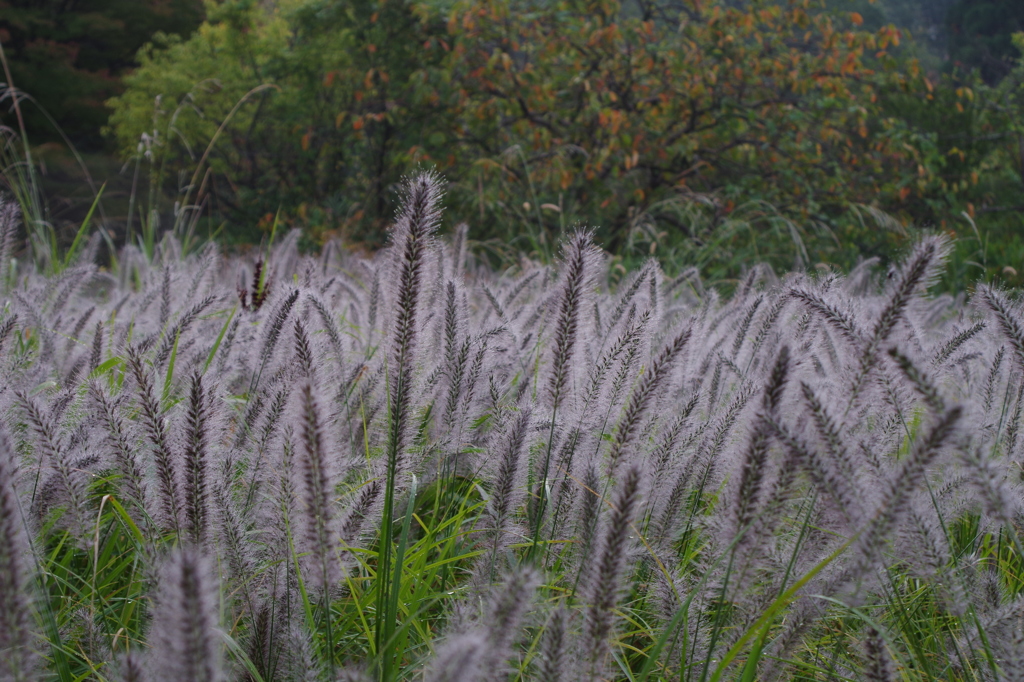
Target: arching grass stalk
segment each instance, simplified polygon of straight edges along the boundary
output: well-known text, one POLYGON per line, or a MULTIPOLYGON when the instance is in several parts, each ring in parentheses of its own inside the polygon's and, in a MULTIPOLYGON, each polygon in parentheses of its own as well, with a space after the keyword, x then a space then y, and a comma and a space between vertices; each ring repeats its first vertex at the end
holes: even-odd
POLYGON ((9 97, 17 119, 24 160, 18 159, 16 153, 7 151, 14 148, 14 139, 8 140, 0 149, 0 162, 3 166, 0 170, 8 181, 8 185, 20 207, 29 230, 30 238, 37 260, 45 247, 52 244, 55 250, 55 236, 52 229, 45 217, 45 210, 42 199, 20 103, 20 97, 13 84, 13 80, 3 47, 0 42, 0 59, 7 86, 4 98, 9 97))
POLYGON ((386 454, 387 462, 385 494, 377 570, 378 592, 374 638, 377 655, 377 671, 382 682, 390 679, 394 658, 382 649, 391 642, 395 626, 396 603, 392 596, 401 590, 401 564, 392 565, 395 496, 404 465, 404 458, 411 418, 410 412, 414 349, 417 333, 417 311, 425 252, 431 235, 436 230, 440 217, 439 203, 441 196, 440 181, 433 173, 422 173, 406 183, 406 203, 393 231, 394 246, 398 254, 397 262, 398 278, 394 346, 389 371, 388 396, 389 418, 386 454))
MULTIPOLYGON (((253 88, 239 99, 224 119, 211 139, 197 165, 188 185, 183 201, 181 202, 182 210, 176 218, 175 231, 179 231, 180 224, 186 211, 190 208, 189 203, 200 174, 216 143, 234 116, 245 103, 253 96, 268 89, 281 89, 276 84, 264 83, 253 88)), ((194 223, 189 226, 189 231, 184 237, 183 252, 187 251, 188 241, 192 234, 194 227, 194 223)), ((197 194, 197 201, 201 201, 202 192, 206 185, 205 179, 197 194)), ((152 259, 152 250, 147 254, 152 259)), ((151 240, 149 246, 152 246, 151 240)))
POLYGON ((795 599, 799 590, 812 580, 823 570, 846 551, 860 536, 859 532, 846 541, 814 566, 789 588, 773 601, 753 625, 744 632, 722 658, 711 677, 709 682, 718 682, 732 663, 755 634, 759 636, 770 627, 776 616, 795 599))
POLYGON ((544 458, 537 481, 536 503, 533 512, 532 543, 526 558, 531 561, 535 558, 547 500, 546 488, 554 442, 558 411, 564 399, 569 380, 577 337, 579 315, 589 276, 588 265, 593 256, 594 249, 591 232, 580 230, 571 237, 565 249, 566 275, 560 300, 554 335, 552 370, 547 386, 552 406, 552 414, 544 458))

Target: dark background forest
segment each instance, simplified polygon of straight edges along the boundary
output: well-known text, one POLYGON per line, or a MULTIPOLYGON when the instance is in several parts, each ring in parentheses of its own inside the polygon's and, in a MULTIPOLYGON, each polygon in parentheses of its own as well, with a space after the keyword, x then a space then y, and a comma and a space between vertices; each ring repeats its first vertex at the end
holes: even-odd
POLYGON ((0 0, 0 37, 5 59, 2 105, 4 184, 21 206, 27 232, 45 232, 53 245, 69 243, 92 207, 109 243, 149 243, 170 229, 194 243, 211 236, 238 245, 257 243, 283 227, 301 227, 310 248, 334 236, 360 249, 383 245, 401 178, 417 168, 434 167, 447 178, 447 223, 467 222, 472 243, 498 263, 522 252, 549 258, 560 234, 577 223, 597 227, 597 239, 627 266, 653 254, 671 271, 697 264, 712 279, 730 279, 756 259, 781 267, 849 267, 867 256, 891 257, 923 230, 942 230, 958 238, 946 284, 960 288, 979 278, 1020 285, 1024 262, 1024 5, 1016 0, 482 0, 0 0))

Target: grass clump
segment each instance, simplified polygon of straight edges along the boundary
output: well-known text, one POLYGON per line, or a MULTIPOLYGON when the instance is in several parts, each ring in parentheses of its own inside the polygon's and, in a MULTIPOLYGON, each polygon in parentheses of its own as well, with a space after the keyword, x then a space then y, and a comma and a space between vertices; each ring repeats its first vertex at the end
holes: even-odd
POLYGON ((301 255, 292 234, 255 263, 208 248, 186 258, 170 237, 149 254, 128 246, 110 273, 87 265, 3 280, 0 336, 0 680, 494 680, 1015 679, 1022 673, 1021 422, 1021 308, 1007 292, 982 287, 971 301, 927 294, 949 247, 941 238, 926 238, 888 278, 865 267, 844 277, 753 268, 727 299, 692 272, 668 281, 653 260, 611 288, 608 261, 583 230, 568 237, 560 264, 491 272, 459 246, 434 238, 442 196, 437 176, 409 179, 391 250, 366 258, 332 246, 317 256, 301 255))

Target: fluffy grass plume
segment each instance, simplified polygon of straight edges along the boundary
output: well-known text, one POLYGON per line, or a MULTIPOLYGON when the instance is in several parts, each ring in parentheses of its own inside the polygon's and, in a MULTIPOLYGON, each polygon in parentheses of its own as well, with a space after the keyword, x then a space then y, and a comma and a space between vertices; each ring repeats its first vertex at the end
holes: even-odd
MULTIPOLYGON (((389 249, 374 255, 352 253, 334 241, 317 254, 302 253, 297 232, 282 236, 257 259, 218 255, 213 245, 188 255, 170 234, 148 255, 129 245, 111 270, 80 264, 50 278, 18 263, 17 278, 0 276, 0 574, 0 680, 214 680, 246 682, 449 680, 630 680, 994 680, 1019 678, 1024 554, 1020 536, 1024 321, 1017 293, 980 286, 971 298, 934 297, 927 288, 947 249, 941 238, 925 238, 887 276, 868 263, 849 276, 752 269, 730 292, 706 285, 692 268, 672 280, 651 260, 631 274, 615 270, 585 230, 568 234, 558 262, 491 271, 472 249, 472 226, 438 238, 443 186, 437 175, 419 174, 406 181, 389 249)), ((15 254, 9 212, 0 211, 0 253, 15 254)))
POLYGON ((166 561, 160 576, 160 584, 149 639, 152 648, 147 655, 148 678, 154 682, 219 682, 224 679, 221 658, 221 639, 217 630, 217 596, 208 560, 195 550, 186 548, 174 551, 166 561))
POLYGON ((15 454, 5 433, 0 429, 0 679, 21 682, 36 679, 32 618, 30 610, 31 560, 22 511, 15 487, 18 476, 15 454))

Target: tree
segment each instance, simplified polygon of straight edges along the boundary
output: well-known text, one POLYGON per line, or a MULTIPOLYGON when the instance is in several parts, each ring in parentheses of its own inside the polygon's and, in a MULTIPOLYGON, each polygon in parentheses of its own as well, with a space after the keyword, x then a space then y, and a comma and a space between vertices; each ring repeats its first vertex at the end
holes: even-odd
MULTIPOLYGON (((203 21, 203 0, 0 0, 0 37, 15 85, 49 113, 77 146, 89 148, 99 148, 104 143, 99 131, 109 117, 103 101, 122 90, 120 77, 134 66, 136 52, 158 30, 166 34, 187 35, 203 21)), ((60 139, 58 133, 37 107, 26 105, 24 109, 29 138, 35 142, 60 139)), ((13 118, 7 105, 0 109, 0 122, 13 127, 13 118)))
POLYGON ((1014 60, 1022 55, 1012 41, 1013 33, 1024 31, 1024 4, 1018 0, 959 0, 949 12, 950 40, 949 50, 951 63, 963 70, 979 69, 983 79, 990 85, 996 84, 1012 71, 1014 60))
MULTIPOLYGON (((852 204, 887 202, 898 196, 899 169, 909 158, 896 130, 898 119, 882 116, 876 101, 883 87, 910 88, 912 79, 900 72, 887 50, 899 44, 900 32, 890 25, 863 32, 860 14, 820 12, 807 0, 784 2, 641 2, 637 12, 612 0, 559 0, 555 2, 468 0, 457 5, 448 24, 455 43, 447 65, 459 86, 458 115, 463 127, 462 143, 487 162, 478 171, 513 189, 498 196, 501 204, 515 208, 510 195, 534 193, 577 219, 602 226, 606 243, 616 249, 642 221, 673 224, 673 201, 690 193, 713 197, 721 214, 753 201, 772 206, 801 224, 838 225, 852 204), (518 150, 519 156, 502 155, 508 149, 518 150)), ((537 221, 556 219, 537 210, 537 221)), ((685 234, 688 226, 677 222, 674 227, 685 234)))
POLYGON ((420 47, 433 33, 443 33, 444 25, 402 0, 341 2, 332 0, 297 0, 272 4, 227 0, 209 9, 208 19, 189 40, 155 42, 140 53, 141 68, 126 78, 127 92, 111 100, 111 129, 124 156, 151 159, 152 179, 160 187, 183 171, 190 178, 203 149, 211 144, 210 179, 193 199, 209 202, 215 214, 244 229, 280 208, 293 220, 322 229, 333 227, 379 244, 390 218, 394 191, 405 172, 443 146, 440 99, 423 85, 436 58, 420 47), (274 86, 246 99, 247 94, 265 83, 274 86))
POLYGON ((915 62, 894 56, 903 34, 887 23, 868 31, 859 12, 834 12, 811 0, 640 0, 625 6, 613 0, 458 0, 442 17, 439 7, 396 1, 281 0, 278 4, 228 0, 210 8, 208 19, 189 41, 166 39, 145 49, 123 95, 112 100, 111 126, 123 154, 150 165, 155 186, 186 191, 215 218, 243 230, 278 214, 292 224, 338 231, 376 245, 391 214, 398 179, 419 164, 435 166, 448 178, 451 215, 475 218, 473 238, 509 241, 530 237, 520 248, 548 250, 557 233, 578 222, 598 227, 603 243, 614 251, 644 233, 670 233, 677 241, 721 240, 720 225, 740 214, 753 223, 751 257, 765 257, 756 236, 771 228, 795 242, 797 254, 843 261, 906 236, 865 227, 863 215, 902 209, 931 167, 920 163, 922 138, 889 103, 893 92, 925 98, 929 84, 915 62), (687 208, 696 202, 708 209, 707 229, 697 230, 687 208), (194 171, 206 148, 209 167, 194 171))

